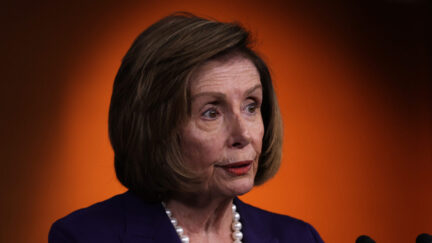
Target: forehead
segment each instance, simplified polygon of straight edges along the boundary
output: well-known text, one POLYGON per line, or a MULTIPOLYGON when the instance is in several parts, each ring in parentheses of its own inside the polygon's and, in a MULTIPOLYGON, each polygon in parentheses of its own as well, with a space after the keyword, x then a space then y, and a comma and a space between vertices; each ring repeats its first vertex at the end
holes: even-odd
POLYGON ((189 88, 192 94, 207 91, 216 91, 225 88, 240 88, 242 87, 246 89, 255 85, 260 84, 260 80, 258 71, 254 64, 249 59, 239 55, 235 55, 227 58, 223 58, 207 61, 196 69, 192 75, 189 88))

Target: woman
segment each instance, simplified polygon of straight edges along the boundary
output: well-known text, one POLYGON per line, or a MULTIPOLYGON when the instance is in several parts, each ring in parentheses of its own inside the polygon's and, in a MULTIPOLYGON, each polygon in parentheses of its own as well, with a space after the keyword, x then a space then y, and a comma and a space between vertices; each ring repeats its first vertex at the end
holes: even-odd
POLYGON ((251 190, 254 185, 262 184, 277 172, 280 162, 282 138, 281 120, 276 98, 267 66, 257 54, 250 49, 250 38, 248 32, 237 24, 213 21, 183 13, 166 17, 145 30, 135 41, 124 58, 115 80, 109 114, 109 128, 110 138, 115 154, 115 168, 118 179, 130 191, 84 209, 79 210, 54 223, 50 231, 49 242, 56 242, 322 242, 317 232, 309 224, 293 218, 264 211, 241 202, 237 197, 251 190))

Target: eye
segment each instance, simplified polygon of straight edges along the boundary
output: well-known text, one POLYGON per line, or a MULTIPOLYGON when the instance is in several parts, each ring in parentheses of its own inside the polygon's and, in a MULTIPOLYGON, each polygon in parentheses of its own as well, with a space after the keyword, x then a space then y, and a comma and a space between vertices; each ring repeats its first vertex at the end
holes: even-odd
POLYGON ((219 112, 214 108, 210 108, 203 112, 201 116, 205 119, 209 120, 213 120, 217 118, 219 114, 219 112))
POLYGON ((246 106, 246 110, 248 113, 255 114, 257 109, 258 109, 258 104, 255 102, 253 102, 251 103, 246 106))

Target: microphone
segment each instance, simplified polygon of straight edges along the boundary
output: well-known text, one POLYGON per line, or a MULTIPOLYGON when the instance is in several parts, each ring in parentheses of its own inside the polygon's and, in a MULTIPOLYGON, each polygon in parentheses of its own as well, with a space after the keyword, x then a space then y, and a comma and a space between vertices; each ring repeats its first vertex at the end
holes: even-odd
POLYGON ((366 235, 362 235, 360 236, 356 239, 355 243, 375 243, 375 241, 373 239, 366 235))
POLYGON ((425 233, 421 233, 423 234, 418 235, 416 239, 416 243, 432 243, 432 235, 430 235, 425 233))

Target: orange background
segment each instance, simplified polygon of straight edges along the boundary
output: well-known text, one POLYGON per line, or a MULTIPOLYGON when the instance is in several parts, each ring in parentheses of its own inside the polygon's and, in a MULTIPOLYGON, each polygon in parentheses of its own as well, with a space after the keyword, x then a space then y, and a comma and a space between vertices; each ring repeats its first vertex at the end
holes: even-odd
POLYGON ((328 5, 327 1, 302 3, 293 1, 288 4, 275 1, 222 1, 205 2, 199 1, 122 1, 70 1, 64 4, 53 1, 18 1, 14 3, 2 3, 1 26, 2 78, 0 82, 1 96, 0 242, 46 242, 49 228, 53 221, 76 209, 95 203, 125 190, 116 180, 113 167, 113 155, 107 135, 107 112, 113 80, 123 56, 136 36, 152 23, 174 11, 189 11, 202 16, 210 16, 223 21, 238 20, 251 30, 257 40, 257 48, 271 67, 284 121, 285 140, 282 166, 275 178, 242 197, 247 202, 266 209, 300 218, 314 225, 325 241, 339 243, 353 242, 361 234, 368 234, 378 242, 414 242, 417 235, 424 232, 432 233, 432 94, 430 16, 425 5, 417 1, 365 1, 361 3, 328 5))

